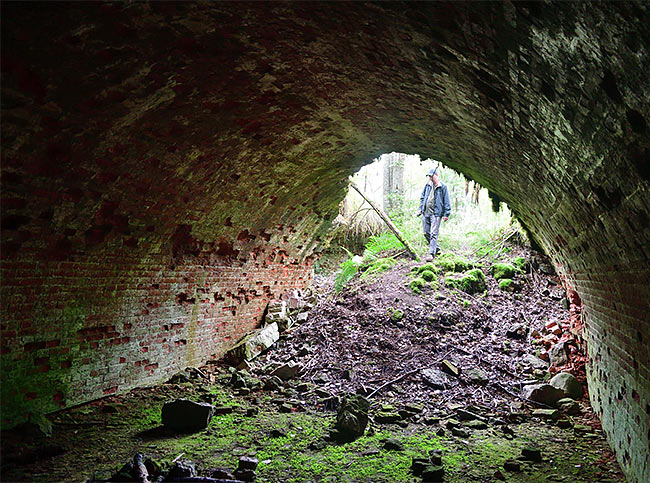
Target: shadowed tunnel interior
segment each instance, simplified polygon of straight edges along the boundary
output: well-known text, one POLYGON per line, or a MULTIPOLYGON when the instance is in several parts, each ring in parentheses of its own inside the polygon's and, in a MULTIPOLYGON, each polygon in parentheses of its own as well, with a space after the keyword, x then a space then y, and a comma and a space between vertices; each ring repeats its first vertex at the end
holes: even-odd
POLYGON ((650 266, 650 99, 650 12, 642 3, 502 3, 328 3, 266 4, 252 3, 2 4, 2 423, 8 427, 36 412, 46 412, 166 379, 178 370, 217 357, 260 320, 269 300, 310 282, 312 262, 327 242, 327 231, 346 190, 347 176, 382 152, 398 151, 436 158, 470 176, 506 202, 553 261, 568 287, 582 299, 590 400, 630 481, 650 481, 650 266))

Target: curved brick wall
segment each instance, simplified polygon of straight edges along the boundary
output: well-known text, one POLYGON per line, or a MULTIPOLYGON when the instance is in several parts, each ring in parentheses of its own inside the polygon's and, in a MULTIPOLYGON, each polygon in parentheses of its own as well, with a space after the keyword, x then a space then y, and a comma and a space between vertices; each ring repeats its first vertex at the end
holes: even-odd
POLYGON ((648 8, 638 3, 583 4, 579 3, 283 4, 77 4, 13 5, 2 5, 2 422, 12 423, 35 411, 47 411, 164 379, 177 370, 217 355, 259 321, 267 301, 288 289, 309 283, 311 262, 344 193, 346 177, 375 155, 392 150, 435 157, 467 174, 509 203, 584 302, 585 337, 588 343, 590 396, 620 461, 632 481, 650 480, 649 261, 650 105, 648 8))

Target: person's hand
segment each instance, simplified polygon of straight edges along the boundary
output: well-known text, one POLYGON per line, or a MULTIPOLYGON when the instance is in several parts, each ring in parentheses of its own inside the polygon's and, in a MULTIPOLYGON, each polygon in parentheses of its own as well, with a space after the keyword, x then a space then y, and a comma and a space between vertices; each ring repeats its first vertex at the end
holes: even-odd
POLYGON ((417 213, 417 215, 418 217, 422 215, 422 211, 420 209, 417 213))
POLYGON ((445 223, 448 219, 448 217, 443 217, 443 220, 445 223))

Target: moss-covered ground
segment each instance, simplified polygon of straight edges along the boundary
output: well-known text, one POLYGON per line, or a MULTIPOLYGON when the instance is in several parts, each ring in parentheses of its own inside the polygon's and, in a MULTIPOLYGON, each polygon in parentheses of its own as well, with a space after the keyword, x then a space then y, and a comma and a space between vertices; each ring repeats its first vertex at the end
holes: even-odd
POLYGON ((335 412, 304 408, 297 412, 280 413, 272 400, 277 397, 276 393, 259 391, 245 397, 234 396, 228 387, 215 384, 206 386, 197 381, 193 384, 163 385, 155 388, 135 390, 128 394, 96 402, 53 415, 54 435, 46 440, 26 440, 14 435, 3 441, 4 450, 9 452, 10 458, 3 461, 2 481, 84 481, 89 478, 106 479, 139 452, 160 462, 164 467, 179 455, 196 463, 199 474, 205 475, 215 468, 234 469, 240 456, 249 455, 259 458, 258 481, 270 482, 345 481, 376 482, 420 481, 410 471, 412 458, 426 456, 430 450, 441 450, 446 482, 493 481, 497 469, 511 482, 563 481, 580 482, 607 481, 611 462, 598 463, 606 446, 601 436, 576 434, 572 429, 563 429, 533 420, 511 427, 513 435, 504 433, 503 426, 490 424, 487 430, 471 430, 468 438, 456 438, 444 426, 444 412, 440 424, 427 425, 417 419, 401 424, 371 424, 364 436, 350 443, 340 444, 323 441, 334 421, 335 412), (232 413, 214 416, 207 429, 191 434, 177 434, 166 431, 159 423, 163 403, 176 397, 211 401, 214 405, 232 407, 232 413), (533 444, 542 448, 543 462, 535 463, 522 461, 522 471, 514 474, 503 469, 504 460, 521 456, 521 447, 533 444), (385 450, 382 443, 389 438, 397 438, 403 445, 403 451, 385 450), (51 457, 38 450, 55 445, 63 453, 51 457), (27 459, 14 458, 16 449, 12 444, 23 444, 22 454, 27 459), (255 416, 247 416, 248 409, 255 407, 259 410, 255 416))

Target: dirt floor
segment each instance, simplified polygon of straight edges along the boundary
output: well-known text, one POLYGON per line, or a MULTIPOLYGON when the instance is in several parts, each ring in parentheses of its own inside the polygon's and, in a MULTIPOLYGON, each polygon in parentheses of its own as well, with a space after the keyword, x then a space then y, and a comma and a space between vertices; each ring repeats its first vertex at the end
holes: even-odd
POLYGON ((256 481, 277 482, 338 481, 380 482, 423 481, 411 471, 412 458, 429 458, 432 451, 440 451, 445 482, 539 482, 550 481, 585 482, 625 481, 584 394, 579 401, 577 414, 556 413, 548 417, 532 415, 540 406, 523 399, 519 393, 525 384, 547 380, 552 376, 541 360, 530 356, 544 355, 551 342, 568 341, 569 360, 562 368, 583 379, 578 329, 579 307, 571 306, 548 262, 520 247, 511 247, 504 261, 521 255, 531 262, 531 268, 514 276, 518 291, 501 290, 487 265, 479 266, 485 275, 487 290, 474 295, 446 287, 443 272, 416 294, 410 286, 419 263, 404 259, 387 271, 363 282, 355 278, 338 294, 333 289, 333 277, 318 276, 315 282, 319 300, 304 322, 285 332, 279 341, 242 371, 217 362, 178 376, 173 383, 140 389, 49 415, 54 427, 51 438, 20 431, 5 431, 2 435, 2 481, 66 481, 107 480, 139 452, 144 454, 152 473, 164 473, 174 459, 194 461, 199 476, 210 477, 217 468, 234 470, 241 455, 255 456, 259 461, 256 481), (176 434, 161 426, 161 405, 178 397, 211 403, 219 407, 207 429, 191 434, 176 434), (335 443, 328 438, 342 397, 350 393, 363 394, 370 402, 370 423, 363 436, 350 443, 335 443), (300 370, 296 376, 273 386, 270 373, 287 362, 300 370), (528 448, 541 451, 541 462, 522 456, 528 448), (443 373, 443 360, 459 369, 459 376, 443 373), (559 329, 555 336, 548 331, 552 321, 559 329))

